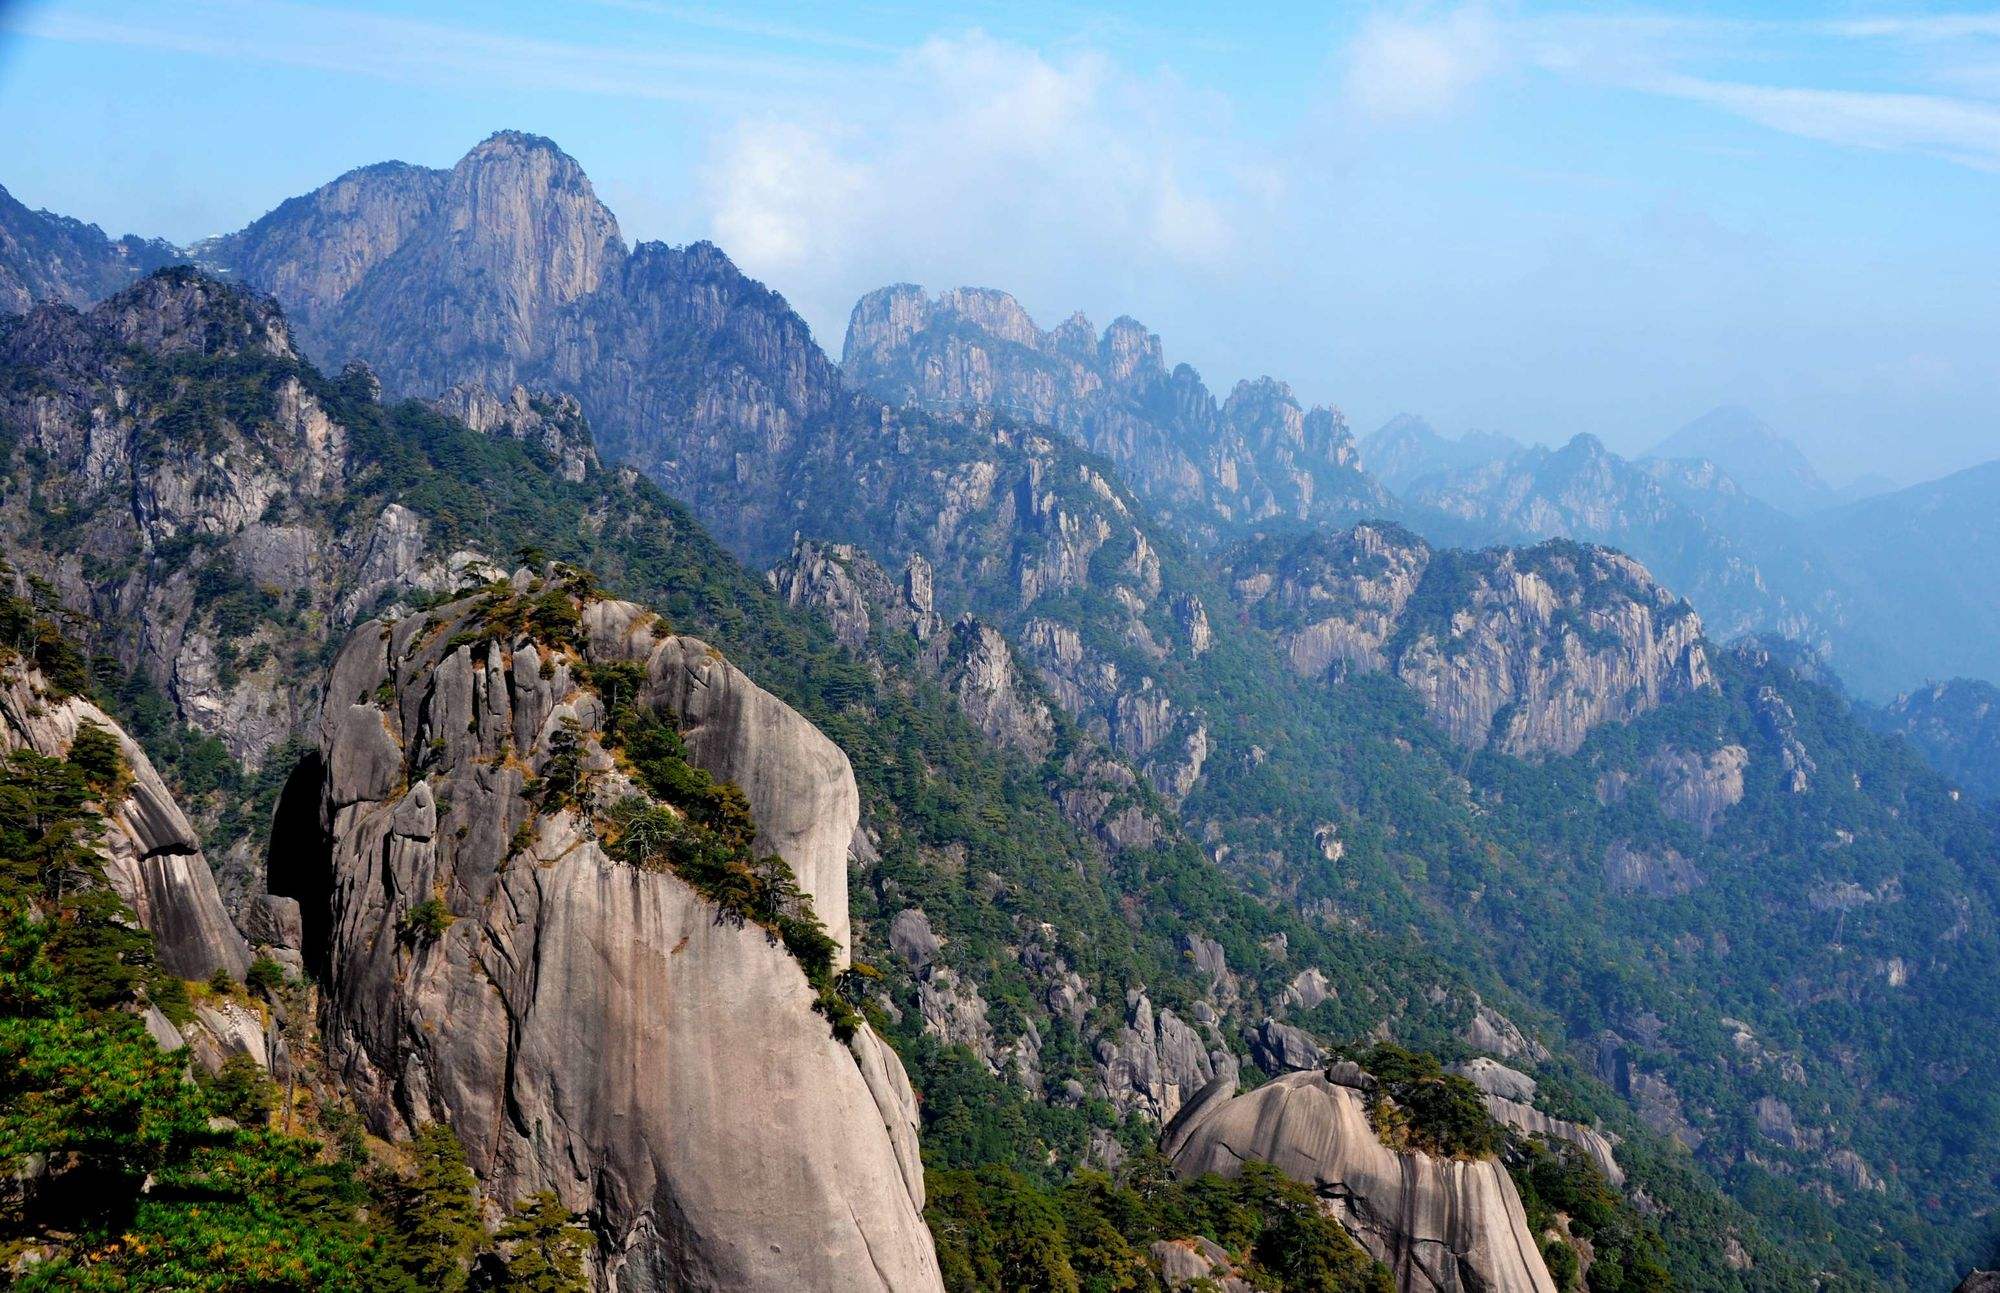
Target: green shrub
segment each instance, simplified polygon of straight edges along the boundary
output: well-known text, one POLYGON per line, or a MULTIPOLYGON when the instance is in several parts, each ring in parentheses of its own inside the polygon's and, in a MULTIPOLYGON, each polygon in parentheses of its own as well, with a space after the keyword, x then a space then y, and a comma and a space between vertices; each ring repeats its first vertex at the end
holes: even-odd
POLYGON ((441 899, 433 897, 417 904, 408 910, 398 922, 398 932, 406 940, 419 945, 429 944, 441 936, 456 919, 441 899))
POLYGON ((580 1293, 588 1288, 583 1262, 592 1244, 589 1232, 581 1223, 583 1218, 563 1207, 553 1191, 545 1191, 519 1202, 494 1236, 504 1252, 499 1286, 522 1293, 580 1293))
POLYGON ((190 1023, 195 1016, 185 981, 171 975, 161 973, 147 988, 148 1000, 161 1014, 178 1027, 190 1023))
POLYGON ((284 968, 276 961, 267 957, 259 957, 247 968, 244 981, 247 986, 271 995, 284 986, 286 979, 284 968))
POLYGON ((96 723, 86 721, 78 726, 67 760, 80 769, 86 782, 106 804, 121 802, 131 785, 132 775, 118 738, 111 731, 96 723))
POLYGON ((1378 1082, 1370 1108, 1371 1119, 1385 1143, 1447 1157, 1480 1158, 1494 1155, 1506 1144, 1506 1130, 1488 1114, 1481 1091, 1467 1079, 1444 1072, 1436 1057, 1384 1042, 1352 1056, 1378 1082))
POLYGON ((247 1128, 257 1129, 267 1123, 276 1102, 276 1093, 268 1074, 253 1058, 243 1053, 230 1056, 215 1074, 201 1079, 215 1112, 247 1128))

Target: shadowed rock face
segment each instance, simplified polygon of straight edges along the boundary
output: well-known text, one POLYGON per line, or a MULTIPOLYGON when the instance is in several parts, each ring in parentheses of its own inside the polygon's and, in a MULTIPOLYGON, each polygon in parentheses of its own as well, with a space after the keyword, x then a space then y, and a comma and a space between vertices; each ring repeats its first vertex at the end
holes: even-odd
POLYGON ((471 608, 463 602, 390 625, 372 621, 355 631, 334 666, 322 734, 322 811, 333 856, 326 1031, 329 1058, 378 1130, 393 1135, 438 1118, 454 1125, 489 1198, 503 1202, 546 1188, 594 1218, 600 1274, 622 1289, 939 1289, 940 1277, 924 1225, 914 1098, 896 1058, 864 1027, 848 1046, 835 1039, 798 962, 765 930, 733 919, 671 872, 642 870, 606 855, 590 818, 594 801, 536 812, 524 787, 548 769, 557 733, 577 731, 580 761, 610 802, 631 789, 597 740, 603 702, 578 677, 581 660, 641 662, 646 703, 680 726, 692 761, 742 786, 761 829, 759 845, 783 855, 846 951, 845 853, 859 811, 850 770, 839 749, 699 641, 664 633, 657 619, 624 602, 592 603, 577 650, 513 639, 447 648, 471 608), (407 913, 435 898, 453 918, 434 938, 405 935, 407 913))
POLYGON ((106 807, 105 872, 116 892, 155 939, 155 952, 161 966, 179 978, 206 979, 220 968, 239 980, 251 961, 248 945, 227 916, 195 832, 143 751, 119 726, 93 704, 79 697, 50 700, 44 680, 34 671, 10 667, 0 671, 0 753, 26 748, 49 758, 66 758, 81 726, 93 724, 116 736, 133 780, 123 801, 106 807))
POLYGON ((1329 1209, 1375 1257, 1391 1267, 1400 1289, 1428 1293, 1556 1293, 1510 1177, 1497 1160, 1446 1160, 1386 1148, 1371 1130, 1364 1092, 1314 1071, 1287 1074, 1251 1092, 1235 1095, 1233 1079, 1215 1082, 1188 1103, 1164 1132, 1163 1147, 1179 1173, 1235 1175, 1245 1160, 1265 1161, 1315 1188, 1329 1209))

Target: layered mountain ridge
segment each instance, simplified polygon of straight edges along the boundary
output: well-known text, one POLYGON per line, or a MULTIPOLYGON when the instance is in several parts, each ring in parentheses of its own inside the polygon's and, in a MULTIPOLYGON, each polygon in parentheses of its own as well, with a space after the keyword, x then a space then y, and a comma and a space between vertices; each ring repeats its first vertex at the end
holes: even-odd
MULTIPOLYGON (((730 592, 683 602, 724 650, 758 652, 759 672, 848 747, 863 785, 855 927, 882 946, 918 1085, 942 1103, 953 1081, 974 1082, 1070 1154, 1101 1133, 1167 1117, 1232 1061, 1266 1065, 1380 1028, 1422 1045, 1492 1052, 1573 1082, 1568 1097, 1613 1128, 1689 1272, 1783 1283, 1791 1266, 1700 1184, 1703 1170, 1733 1179, 1816 1264, 1853 1273, 1865 1259, 1818 1235, 1919 1234, 1867 1282, 1940 1267, 1961 1232, 1912 1201, 1918 1178, 1976 1215, 1982 1187, 1930 1121, 1964 1050, 1925 1023, 1940 1000, 1984 1012, 1983 820, 1886 744, 1860 734, 1839 699, 1769 655, 1720 650, 1628 559, 1585 548, 1565 556, 1574 586, 1517 552, 1446 564, 1402 538, 1340 578, 1392 585, 1414 564, 1413 611, 1369 604, 1265 624, 1237 580, 1106 459, 1021 416, 895 408, 848 391, 783 302, 705 246, 597 257, 593 290, 569 252, 602 230, 561 165, 506 157, 541 145, 513 138, 483 157, 558 209, 502 201, 529 229, 589 232, 506 243, 562 269, 492 288, 493 251, 440 236, 421 202, 396 247, 335 296, 319 334, 385 353, 384 372, 461 410, 511 410, 486 436, 432 410, 376 403, 368 373, 308 381, 250 314, 242 327, 243 378, 281 398, 247 406, 201 381, 208 345, 174 352, 174 301, 88 319, 46 310, 9 330, 8 432, 47 451, 54 468, 18 461, 9 532, 77 605, 102 606, 121 658, 171 679, 188 651, 127 646, 155 596, 219 645, 254 624, 269 655, 216 664, 217 686, 248 703, 199 704, 200 685, 175 690, 177 713, 207 731, 252 731, 285 674, 337 639, 307 626, 294 657, 282 617, 330 608, 345 619, 492 576, 491 554, 536 537, 591 556, 619 586, 680 593, 714 577, 730 592), (564 453, 562 399, 604 431, 601 444, 684 496, 825 630, 801 629, 732 568, 631 475, 564 453), (247 572, 267 548, 300 553, 311 605, 190 597, 201 570, 247 572), (1428 625, 1437 669, 1492 656, 1446 705, 1400 677, 1428 625), (324 497, 257 486, 257 462, 317 446, 324 497), (974 812, 934 809, 941 766, 1011 789, 974 812), (119 503, 71 507, 97 456, 118 444, 119 503), (500 488, 484 508, 438 479, 453 471, 492 487, 511 469, 563 511, 500 488), (412 336, 436 296, 491 348, 412 336), (889 743, 869 732, 899 688, 930 710, 889 743), (127 337, 179 359, 154 376, 106 356, 127 337), (335 545, 334 516, 372 522, 369 557, 335 545), (226 471, 171 450, 213 427, 226 471), (767 644, 820 642, 848 647, 806 652, 824 686, 767 644), (1888 1091, 1919 1112, 1890 1134, 1873 1102, 1888 1091), (966 732, 981 752, 922 746, 919 730, 966 732), (1335 647, 1383 668, 1296 668, 1335 647), (100 418, 122 391, 146 397, 127 422, 100 418), (647 565, 649 539, 684 564, 647 565), (1605 965, 1647 968, 1600 987, 1605 965), (400 572, 364 594, 363 569, 400 572), (478 401, 446 392, 482 378, 478 401)), ((480 211, 497 195, 471 175, 444 187, 480 211)), ((1331 574, 1304 578, 1272 566, 1308 609, 1331 574)), ((963 1125, 934 1107, 924 1135, 955 1147, 963 1125)), ((156 279, 221 306, 212 284, 156 279)))

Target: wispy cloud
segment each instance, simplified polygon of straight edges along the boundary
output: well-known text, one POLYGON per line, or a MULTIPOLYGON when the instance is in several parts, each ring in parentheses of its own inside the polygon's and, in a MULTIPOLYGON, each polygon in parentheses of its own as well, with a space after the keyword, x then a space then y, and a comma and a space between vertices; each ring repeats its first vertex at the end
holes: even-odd
POLYGON ((808 60, 679 47, 617 46, 501 34, 489 29, 280 0, 212 0, 153 11, 118 9, 113 16, 85 11, 30 11, 0 20, 10 34, 52 41, 114 45, 323 70, 418 86, 499 86, 658 101, 741 106, 755 87, 767 96, 772 86, 818 86, 835 75, 829 66, 808 60))
POLYGON ((1982 169, 2000 169, 2000 104, 1928 94, 1864 92, 1739 84, 1682 76, 1660 78, 1648 87, 1656 92, 1714 106, 1780 131, 1843 146, 1924 153, 1982 169))
POLYGON ((1348 101, 1365 116, 1387 119, 1445 115, 1475 107, 1482 87, 1503 73, 1537 73, 1697 103, 1784 133, 1845 147, 1919 153, 1978 169, 2000 169, 2000 13, 1865 17, 1836 20, 1721 19, 1632 10, 1525 14, 1476 4, 1457 8, 1419 8, 1370 20, 1349 46, 1345 82, 1348 101), (1847 79, 1873 78, 1875 86, 1751 82, 1716 70, 1761 61, 1784 65, 1802 55, 1833 56, 1847 79), (1904 55, 1894 60, 1855 58, 1854 48, 1886 42, 1898 44, 1904 55))
POLYGON ((656 0, 589 0, 597 6, 666 19, 689 26, 757 38, 833 49, 882 54, 898 52, 899 46, 821 28, 747 18, 738 13, 666 3, 656 0))

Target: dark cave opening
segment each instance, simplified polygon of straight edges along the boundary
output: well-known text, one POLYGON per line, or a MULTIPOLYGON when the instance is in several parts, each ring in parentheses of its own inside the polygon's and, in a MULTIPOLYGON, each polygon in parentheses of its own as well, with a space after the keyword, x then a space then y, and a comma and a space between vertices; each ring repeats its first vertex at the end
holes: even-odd
POLYGON ((319 752, 307 752, 292 769, 281 791, 273 819, 266 861, 268 892, 293 899, 299 903, 303 946, 300 950, 308 973, 323 983, 327 977, 331 936, 333 875, 331 838, 322 826, 320 812, 324 765, 319 752))

